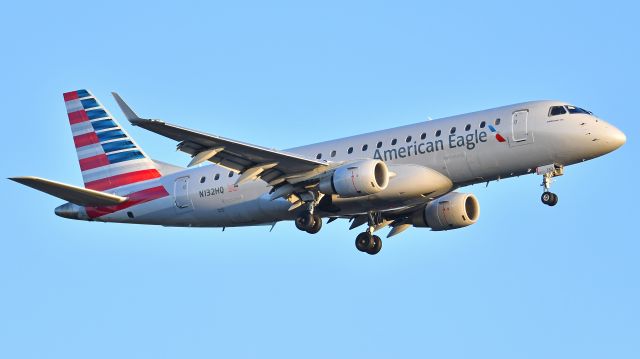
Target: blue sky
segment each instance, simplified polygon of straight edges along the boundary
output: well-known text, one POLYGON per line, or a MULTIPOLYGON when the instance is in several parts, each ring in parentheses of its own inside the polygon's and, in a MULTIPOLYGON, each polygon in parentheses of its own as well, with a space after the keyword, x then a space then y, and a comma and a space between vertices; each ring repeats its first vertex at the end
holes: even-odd
MULTIPOLYGON (((344 357, 547 358, 637 358, 640 351, 640 296, 637 229, 637 159, 639 59, 637 5, 629 1, 585 2, 538 1, 525 5, 489 1, 432 5, 421 2, 322 2, 312 6, 293 2, 178 3, 72 2, 7 3, 0 13, 1 69, 0 103, 4 120, 2 176, 36 175, 78 185, 82 182, 60 93, 79 88, 90 88, 120 120, 122 116, 108 92, 116 90, 141 114, 264 146, 283 148, 528 100, 557 98, 589 109, 625 131, 628 144, 610 155, 570 168, 552 186, 561 199, 554 209, 540 204, 539 177, 529 176, 468 188, 481 200, 481 220, 474 226, 442 234, 414 228, 384 243, 384 250, 374 258, 357 252, 347 222, 335 221, 313 237, 299 233, 291 223, 279 223, 271 234, 267 228, 220 229, 185 229, 77 222, 54 217, 53 210, 61 201, 2 179, 0 185, 5 205, 0 207, 3 233, 0 243, 0 358, 344 357)), ((189 160, 168 139, 123 124, 151 156, 184 166, 189 160)))

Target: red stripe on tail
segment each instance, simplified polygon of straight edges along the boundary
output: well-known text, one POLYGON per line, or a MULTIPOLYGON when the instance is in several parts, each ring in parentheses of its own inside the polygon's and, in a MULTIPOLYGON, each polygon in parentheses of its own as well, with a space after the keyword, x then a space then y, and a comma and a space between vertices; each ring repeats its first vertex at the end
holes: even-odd
POLYGON ((86 207, 87 214, 90 218, 94 218, 102 216, 140 204, 170 195, 163 186, 158 186, 129 194, 125 197, 128 197, 127 201, 117 205, 100 207, 86 207))
POLYGON ((95 132, 90 132, 88 133, 76 136, 73 137, 74 143, 76 148, 78 148, 92 144, 95 144, 99 142, 99 140, 95 132))
POLYGON ((65 102, 68 101, 72 100, 77 99, 79 98, 77 92, 78 91, 71 91, 73 92, 68 92, 63 94, 64 100, 65 102))
POLYGON ((89 119, 85 111, 84 110, 81 110, 73 112, 67 114, 71 125, 86 121, 90 120, 89 119))
POLYGON ((160 173, 155 169, 144 170, 126 173, 86 183, 84 187, 91 189, 100 191, 118 187, 151 179, 161 177, 160 173))
POLYGON ((99 154, 99 155, 82 159, 79 160, 81 171, 83 171, 99 167, 105 166, 110 164, 108 159, 106 155, 104 154, 99 154))

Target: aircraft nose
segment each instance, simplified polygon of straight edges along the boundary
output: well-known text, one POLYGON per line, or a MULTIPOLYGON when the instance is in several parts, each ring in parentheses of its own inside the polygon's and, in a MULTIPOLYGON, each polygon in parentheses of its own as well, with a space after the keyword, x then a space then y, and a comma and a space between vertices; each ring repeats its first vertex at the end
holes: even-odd
POLYGON ((626 135, 622 131, 617 128, 613 126, 609 125, 605 132, 604 141, 607 145, 609 151, 613 151, 619 148, 626 143, 626 135))

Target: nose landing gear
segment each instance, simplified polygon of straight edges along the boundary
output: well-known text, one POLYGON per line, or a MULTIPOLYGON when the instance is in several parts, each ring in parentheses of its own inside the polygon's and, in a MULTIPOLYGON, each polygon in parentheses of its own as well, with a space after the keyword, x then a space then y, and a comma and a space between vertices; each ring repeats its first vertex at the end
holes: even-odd
POLYGON ((543 166, 536 168, 536 173, 543 176, 543 181, 541 185, 545 189, 541 197, 541 202, 549 206, 555 206, 558 202, 558 196, 554 193, 550 192, 550 187, 552 182, 552 178, 554 177, 563 175, 563 166, 556 164, 549 165, 543 166))
POLYGON ((549 206, 554 206, 556 205, 558 201, 558 197, 555 193, 549 192, 543 192, 541 196, 541 201, 545 204, 549 206))

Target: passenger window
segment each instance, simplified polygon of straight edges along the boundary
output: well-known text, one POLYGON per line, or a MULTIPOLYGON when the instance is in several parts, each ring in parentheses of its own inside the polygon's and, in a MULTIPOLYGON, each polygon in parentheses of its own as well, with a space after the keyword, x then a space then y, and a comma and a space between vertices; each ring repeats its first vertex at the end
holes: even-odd
POLYGON ((217 180, 219 179, 220 175, 218 174, 217 173, 214 177, 214 180, 218 181, 217 180))
POLYGON ((450 130, 450 134, 455 134, 456 130, 456 127, 452 127, 450 130))
POLYGON ((316 159, 321 159, 322 155, 321 153, 318 153, 316 157, 316 159))
POLYGON ((234 173, 233 171, 230 171, 228 175, 228 177, 232 177, 234 173))
POLYGON ((435 137, 440 137, 441 133, 441 130, 437 130, 435 133, 435 137))
POLYGON ((554 116, 559 115, 566 114, 567 110, 563 107, 565 106, 554 106, 550 108, 549 112, 549 116, 554 116))
POLYGON ((366 144, 362 146, 362 151, 366 151, 368 149, 368 145, 366 144))
POLYGON ((465 131, 469 131, 471 129, 471 125, 469 124, 468 123, 465 127, 465 131))
POLYGON ((406 141, 407 143, 411 142, 412 136, 407 136, 406 141))
POLYGON ((480 128, 485 128, 486 124, 485 120, 484 122, 483 120, 480 124, 480 128))
POLYGON ((204 177, 203 175, 200 179, 200 183, 205 183, 206 179, 205 175, 204 177))
POLYGON ((335 157, 336 153, 335 149, 334 151, 333 149, 331 152, 331 157, 335 157))
POLYGON ((391 145, 396 145, 397 141, 398 140, 394 138, 391 142, 391 145))
POLYGON ((383 141, 380 141, 378 142, 376 147, 379 148, 381 148, 383 143, 381 142, 383 141))
POLYGON ((347 154, 351 154, 353 151, 353 147, 349 147, 347 152, 349 153, 347 154))
POLYGON ((497 127, 499 125, 501 120, 499 119, 501 118, 497 118, 494 122, 494 123, 497 127))
POLYGON ((420 138, 422 139, 420 140, 425 140, 426 138, 426 132, 424 132, 422 133, 420 138))

